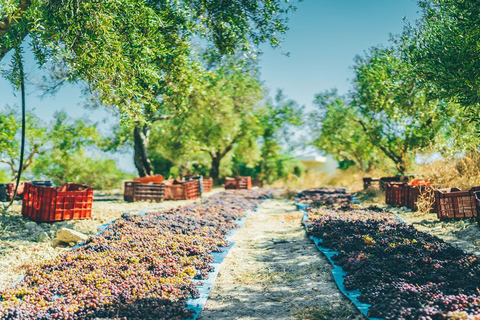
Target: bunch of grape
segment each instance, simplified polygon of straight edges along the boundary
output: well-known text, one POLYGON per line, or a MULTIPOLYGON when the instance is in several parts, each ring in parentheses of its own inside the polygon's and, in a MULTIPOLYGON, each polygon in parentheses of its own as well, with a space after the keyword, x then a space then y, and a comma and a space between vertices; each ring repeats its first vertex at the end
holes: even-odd
POLYGON ((82 247, 68 252, 55 259, 30 268, 24 280, 14 287, 0 292, 0 319, 52 319, 107 318, 148 319, 190 319, 193 311, 187 310, 186 300, 190 297, 199 297, 194 279, 205 279, 213 269, 210 264, 214 261, 211 252, 221 252, 223 247, 228 246, 225 236, 232 228, 236 227, 235 219, 244 215, 247 209, 254 209, 259 200, 249 200, 231 193, 222 193, 191 205, 156 213, 148 213, 144 216, 134 216, 126 214, 98 236, 89 238, 82 247))
POLYGON ((402 223, 394 216, 389 213, 360 209, 346 211, 325 207, 316 209, 310 209, 308 215, 309 220, 307 231, 310 235, 323 239, 322 246, 338 252, 332 259, 348 273, 343 282, 347 289, 358 289, 362 294, 359 300, 371 304, 370 316, 388 319, 443 319, 448 318, 465 319, 480 318, 480 260, 477 256, 465 253, 461 250, 428 233, 419 231, 412 226, 402 223))

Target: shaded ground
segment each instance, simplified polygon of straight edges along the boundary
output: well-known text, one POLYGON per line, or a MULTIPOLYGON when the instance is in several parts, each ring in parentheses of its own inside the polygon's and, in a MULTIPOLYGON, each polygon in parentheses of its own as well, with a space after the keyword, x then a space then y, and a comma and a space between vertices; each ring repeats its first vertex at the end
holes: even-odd
POLYGON ((331 272, 331 266, 307 236, 300 222, 302 214, 287 200, 266 200, 257 212, 250 214, 244 226, 234 236, 235 245, 223 262, 220 273, 211 292, 205 308, 201 313, 198 319, 336 319, 362 319, 360 314, 340 292, 334 282, 331 272))

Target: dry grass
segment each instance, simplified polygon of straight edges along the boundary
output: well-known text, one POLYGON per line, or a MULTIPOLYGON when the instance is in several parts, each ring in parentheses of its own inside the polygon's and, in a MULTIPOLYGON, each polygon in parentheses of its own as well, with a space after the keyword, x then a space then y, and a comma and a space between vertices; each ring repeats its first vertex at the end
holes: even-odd
POLYGON ((443 188, 457 187, 463 190, 465 189, 469 189, 473 186, 480 186, 480 152, 469 152, 462 158, 452 157, 422 165, 418 165, 415 171, 416 174, 423 177, 430 178, 435 185, 439 185, 443 188))
POLYGON ((355 307, 351 304, 347 306, 338 304, 325 304, 322 306, 311 308, 305 308, 298 311, 294 313, 295 319, 310 320, 331 320, 336 319, 340 320, 357 319, 366 319, 361 315, 360 315, 355 311, 355 307))
POLYGON ((434 188, 426 188, 426 190, 420 193, 420 194, 417 199, 416 205, 417 205, 418 210, 416 214, 421 215, 425 215, 429 213, 430 213, 432 207, 433 207, 435 200, 434 188))
POLYGON ((272 187, 280 188, 284 188, 285 190, 282 196, 289 199, 295 196, 301 190, 319 187, 323 186, 346 187, 349 192, 358 192, 363 190, 363 177, 378 177, 387 176, 392 174, 377 170, 368 173, 362 172, 353 167, 346 170, 337 170, 334 174, 330 175, 324 172, 314 172, 308 171, 301 176, 289 175, 287 178, 278 180, 271 184, 272 187))

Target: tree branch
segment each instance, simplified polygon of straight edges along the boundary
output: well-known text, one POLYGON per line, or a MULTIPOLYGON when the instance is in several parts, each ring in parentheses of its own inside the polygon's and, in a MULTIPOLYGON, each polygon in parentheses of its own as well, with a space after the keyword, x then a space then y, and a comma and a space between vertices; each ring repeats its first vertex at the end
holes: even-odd
POLYGON ((372 144, 378 147, 391 159, 396 163, 394 164, 400 163, 402 160, 400 156, 396 155, 390 150, 389 150, 378 142, 379 139, 375 140, 366 126, 361 119, 360 119, 356 121, 359 122, 362 127, 364 131, 372 142, 372 144))
POLYGON ((151 121, 152 123, 158 121, 162 120, 166 120, 174 118, 174 116, 172 115, 161 115, 161 116, 153 118, 151 121))

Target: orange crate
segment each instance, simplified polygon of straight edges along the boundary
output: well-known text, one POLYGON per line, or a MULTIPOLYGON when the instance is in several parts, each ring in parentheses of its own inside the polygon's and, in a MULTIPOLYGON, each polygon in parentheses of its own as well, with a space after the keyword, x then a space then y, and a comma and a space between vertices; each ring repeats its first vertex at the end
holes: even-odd
POLYGON ((435 191, 435 197, 437 213, 438 220, 460 219, 473 218, 477 216, 474 193, 480 190, 480 187, 474 187, 469 190, 462 191, 458 188, 439 189, 435 191))
POLYGON ((165 192, 165 183, 154 183, 144 184, 140 182, 129 181, 125 181, 124 186, 124 200, 129 202, 142 201, 161 202, 164 200, 165 192))
POLYGON ((22 215, 35 221, 42 222, 47 222, 77 219, 86 219, 91 217, 91 213, 93 198, 93 188, 80 184, 68 183, 60 187, 47 187, 37 186, 26 182, 22 206, 22 215))
POLYGON ((176 180, 168 180, 164 182, 165 186, 165 200, 186 200, 195 199, 200 196, 200 185, 198 180, 188 181, 181 181, 174 179, 176 180))
POLYGON ((163 181, 163 176, 161 175, 151 175, 153 176, 140 177, 134 178, 133 181, 135 182, 139 182, 144 184, 153 183, 162 183, 163 181))
POLYGON ((430 179, 412 179, 408 184, 408 185, 413 186, 430 186, 431 184, 430 179))

